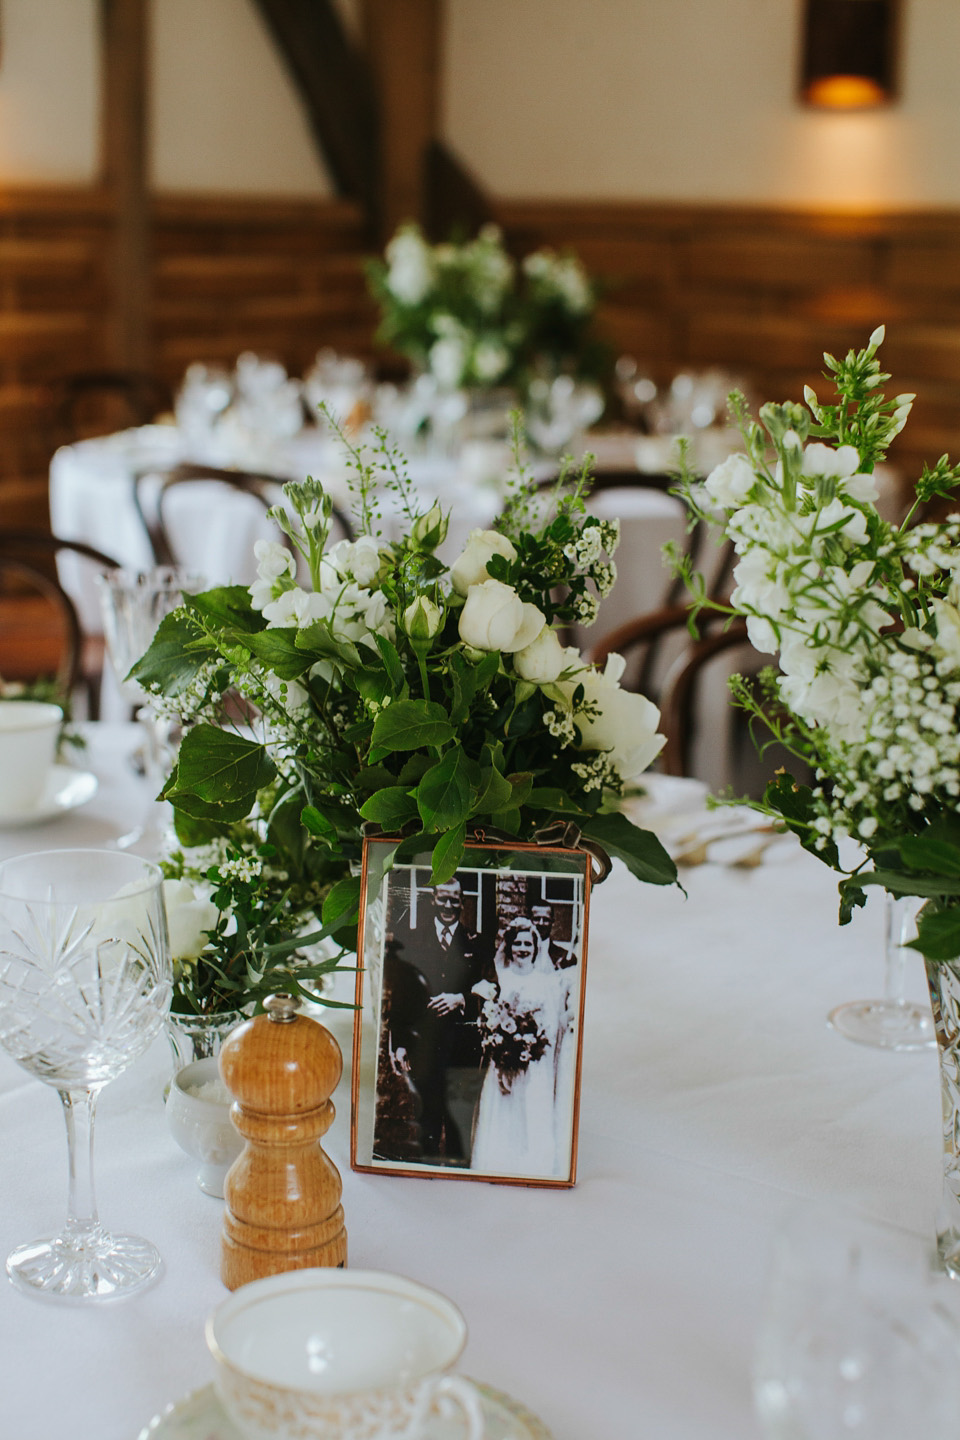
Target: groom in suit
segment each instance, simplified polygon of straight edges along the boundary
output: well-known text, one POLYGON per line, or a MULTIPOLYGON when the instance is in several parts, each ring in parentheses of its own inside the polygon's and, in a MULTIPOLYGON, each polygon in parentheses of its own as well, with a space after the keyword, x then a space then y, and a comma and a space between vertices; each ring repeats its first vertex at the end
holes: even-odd
POLYGON ((479 1047, 474 1023, 476 1003, 470 989, 481 978, 477 936, 468 930, 463 920, 462 883, 456 877, 433 888, 432 902, 418 918, 418 925, 404 934, 404 958, 413 964, 423 977, 429 997, 414 1052, 409 1055, 410 1074, 421 1098, 420 1124, 423 1162, 463 1164, 468 1158, 458 1126, 449 1108, 448 1072, 451 1067, 479 1066, 479 1047))

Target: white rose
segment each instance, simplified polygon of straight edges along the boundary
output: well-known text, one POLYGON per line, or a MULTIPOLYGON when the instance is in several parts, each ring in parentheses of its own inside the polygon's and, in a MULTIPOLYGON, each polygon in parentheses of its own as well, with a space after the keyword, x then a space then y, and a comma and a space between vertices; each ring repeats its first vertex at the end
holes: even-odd
POLYGON ((579 712, 574 719, 581 734, 581 750, 604 751, 624 782, 628 783, 646 770, 665 744, 665 737, 657 733, 660 717, 659 709, 646 697, 620 688, 619 681, 626 663, 619 654, 611 654, 602 673, 591 667, 579 671, 568 681, 562 682, 562 687, 570 699, 579 685, 583 685, 585 701, 599 707, 596 719, 579 712))
POLYGON ((167 916, 171 956, 174 962, 195 961, 208 942, 204 932, 215 927, 219 913, 216 906, 210 901, 197 896, 190 884, 183 880, 165 879, 162 885, 163 895, 167 916))
POLYGON ((517 551, 508 538, 496 531, 475 529, 471 533, 462 554, 451 569, 451 580, 454 590, 462 596, 466 596, 471 587, 488 580, 487 562, 495 555, 500 555, 512 562, 517 558, 517 551))
POLYGON ((547 684, 556 680, 567 665, 566 653, 555 630, 545 625, 534 641, 515 653, 513 662, 516 673, 523 679, 539 685, 547 684))
POLYGON ((740 452, 730 456, 714 469, 705 481, 705 489, 718 504, 727 509, 734 509, 743 503, 756 482, 755 473, 747 457, 740 452))
POLYGON ((459 619, 459 633, 464 643, 481 650, 511 653, 525 648, 539 633, 545 623, 545 618, 536 606, 523 602, 512 587, 494 579, 489 579, 471 587, 459 619))

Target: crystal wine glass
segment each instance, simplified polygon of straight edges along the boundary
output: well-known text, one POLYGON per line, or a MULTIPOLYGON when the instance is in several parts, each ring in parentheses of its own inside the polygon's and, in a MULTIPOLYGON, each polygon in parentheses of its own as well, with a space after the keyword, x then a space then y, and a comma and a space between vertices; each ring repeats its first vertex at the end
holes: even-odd
POLYGON ((107 651, 122 694, 136 710, 137 718, 145 732, 144 770, 151 797, 150 808, 144 821, 116 841, 118 848, 136 850, 152 858, 160 853, 169 815, 167 803, 154 801, 162 785, 167 767, 166 728, 151 706, 149 696, 138 683, 129 679, 129 671, 147 650, 161 620, 181 603, 184 592, 202 589, 202 580, 172 567, 160 567, 146 572, 114 570, 98 576, 107 651))
POLYGON ((932 1013, 929 1005, 908 1001, 905 997, 906 960, 917 953, 905 948, 917 935, 917 916, 924 900, 913 896, 894 897, 883 891, 885 904, 884 935, 885 968, 883 997, 878 999, 847 1002, 830 1012, 827 1022, 847 1038, 873 1047, 902 1051, 935 1048, 936 1043, 932 1013))
POLYGON ((793 1216, 778 1236, 755 1357, 754 1396, 759 1417, 769 1440, 902 1440, 908 1436, 923 1436, 925 1440, 952 1440, 960 1431, 960 1318, 954 1284, 936 1269, 933 1245, 916 1236, 817 1204, 793 1216))
POLYGON ((61 1233, 19 1246, 8 1256, 6 1270, 14 1285, 30 1294, 66 1301, 96 1301, 127 1295, 154 1281, 163 1265, 153 1244, 135 1235, 109 1233, 99 1222, 93 1180, 93 1135, 95 1106, 100 1090, 144 1052, 162 1027, 171 997, 172 979, 160 869, 136 855, 116 851, 62 850, 20 856, 0 864, 0 1044, 24 1070, 58 1089, 66 1121, 69 1162, 68 1217, 61 1233))

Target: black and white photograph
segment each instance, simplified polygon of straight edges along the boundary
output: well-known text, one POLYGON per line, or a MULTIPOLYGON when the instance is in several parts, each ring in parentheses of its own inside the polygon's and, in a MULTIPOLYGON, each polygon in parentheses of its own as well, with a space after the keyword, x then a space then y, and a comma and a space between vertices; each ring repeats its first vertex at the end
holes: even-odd
POLYGON ((371 1167, 468 1172, 472 1175, 570 1183, 573 1167, 584 929, 584 866, 575 856, 560 874, 535 855, 509 852, 510 868, 462 867, 445 883, 432 884, 429 866, 399 865, 388 872, 376 897, 369 895, 364 947, 365 998, 363 1023, 369 1033, 360 1084, 368 1086, 366 1139, 371 1167))

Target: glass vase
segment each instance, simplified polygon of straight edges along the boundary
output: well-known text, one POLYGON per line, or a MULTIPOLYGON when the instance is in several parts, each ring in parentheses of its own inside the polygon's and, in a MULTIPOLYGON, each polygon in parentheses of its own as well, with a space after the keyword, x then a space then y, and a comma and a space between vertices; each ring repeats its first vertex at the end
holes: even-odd
POLYGON ((942 1115, 943 1150, 943 1189, 937 1225, 938 1250, 943 1267, 953 1278, 960 1278, 960 958, 945 962, 926 961, 926 971, 931 1000, 939 1060, 942 1115))
POLYGON ((205 1015, 169 1013, 166 1023, 167 1033, 171 1048, 175 1073, 193 1061, 218 1057, 223 1043, 229 1033, 249 1017, 244 1010, 232 1010, 205 1015))

